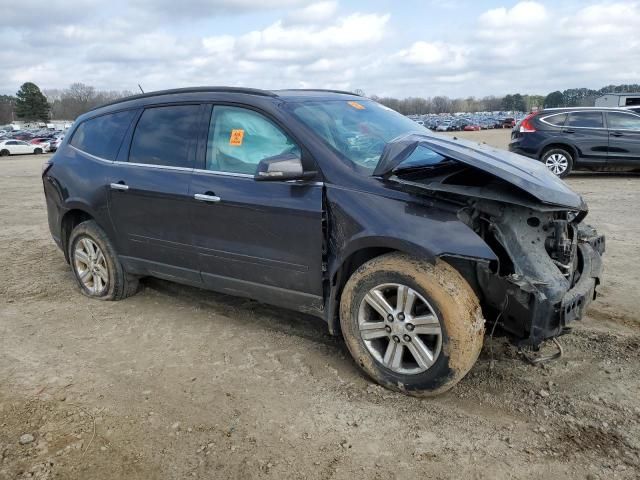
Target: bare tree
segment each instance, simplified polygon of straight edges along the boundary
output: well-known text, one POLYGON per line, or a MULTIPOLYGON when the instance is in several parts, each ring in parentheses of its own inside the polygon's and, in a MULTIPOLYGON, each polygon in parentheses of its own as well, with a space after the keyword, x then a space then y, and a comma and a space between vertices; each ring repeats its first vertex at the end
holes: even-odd
POLYGON ((44 93, 52 107, 52 118, 57 119, 71 120, 95 107, 108 102, 133 95, 132 91, 115 91, 117 90, 103 91, 97 90, 92 86, 86 85, 82 83, 73 83, 69 88, 62 90, 57 89, 45 90, 44 93))

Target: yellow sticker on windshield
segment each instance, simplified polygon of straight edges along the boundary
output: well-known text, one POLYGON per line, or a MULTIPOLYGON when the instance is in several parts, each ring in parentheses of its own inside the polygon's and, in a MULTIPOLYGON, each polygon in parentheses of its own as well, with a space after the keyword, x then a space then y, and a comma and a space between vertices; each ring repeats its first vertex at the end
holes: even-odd
POLYGON ((243 142, 244 133, 244 129, 233 129, 231 132, 229 141, 229 145, 232 146, 241 146, 243 142))
POLYGON ((363 105, 355 101, 349 101, 348 104, 354 108, 360 110, 364 110, 365 108, 363 105))

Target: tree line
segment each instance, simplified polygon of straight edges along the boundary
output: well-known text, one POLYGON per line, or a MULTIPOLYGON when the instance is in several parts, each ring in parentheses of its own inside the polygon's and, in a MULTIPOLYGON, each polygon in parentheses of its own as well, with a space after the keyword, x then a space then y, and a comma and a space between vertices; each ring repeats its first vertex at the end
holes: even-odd
MULTIPOLYGON (((543 108, 586 106, 593 106, 596 98, 607 93, 640 92, 640 84, 623 84, 621 85, 609 85, 596 90, 584 88, 576 88, 552 92, 545 96, 515 93, 502 96, 451 98, 446 96, 397 98, 373 96, 369 97, 405 115, 414 114, 422 114, 491 111, 521 111, 525 112, 543 108)), ((31 81, 22 85, 15 96, 0 95, 0 126, 16 120, 35 121, 46 121, 50 119, 71 120, 95 107, 108 102, 133 95, 132 91, 98 90, 91 86, 75 82, 65 89, 48 89, 43 91, 31 81)))
POLYGON ((82 114, 102 104, 115 100, 133 95, 133 92, 126 90, 121 91, 111 90, 98 90, 91 86, 80 83, 74 83, 65 89, 49 89, 41 91, 39 87, 31 82, 25 82, 14 96, 6 95, 0 95, 0 125, 8 124, 16 120, 33 121, 62 120, 73 120, 82 114))
POLYGON ((488 96, 481 98, 470 97, 462 98, 450 98, 446 96, 438 96, 425 98, 419 97, 412 97, 401 99, 390 97, 378 97, 374 95, 371 98, 386 106, 406 115, 417 114, 433 114, 463 112, 498 111, 530 111, 535 108, 541 108, 544 104, 545 97, 537 95, 525 95, 517 93, 506 95, 502 97, 488 96))
POLYGON ((623 84, 621 85, 608 85, 597 90, 584 88, 576 88, 552 92, 547 95, 508 94, 502 97, 490 96, 479 98, 472 97, 462 98, 451 98, 444 96, 440 96, 424 98, 420 97, 411 97, 402 99, 372 96, 371 98, 405 115, 416 114, 431 114, 465 112, 494 111, 516 111, 529 112, 535 109, 565 107, 594 106, 596 98, 607 93, 623 93, 640 92, 640 84, 623 84))

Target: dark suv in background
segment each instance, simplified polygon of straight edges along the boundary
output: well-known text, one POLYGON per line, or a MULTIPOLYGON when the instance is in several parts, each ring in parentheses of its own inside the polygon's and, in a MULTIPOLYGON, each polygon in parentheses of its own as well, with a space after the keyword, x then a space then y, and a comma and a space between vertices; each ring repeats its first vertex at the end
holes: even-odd
POLYGON ((434 394, 450 388, 470 370, 481 350, 486 319, 500 318, 500 326, 516 343, 536 347, 544 340, 566 333, 573 321, 581 318, 599 283, 604 239, 582 222, 588 210, 582 198, 538 162, 477 143, 435 135, 409 119, 373 101, 340 91, 272 91, 206 87, 157 92, 131 97, 81 115, 42 172, 50 230, 70 265, 81 292, 97 300, 120 300, 136 293, 139 278, 152 276, 298 310, 325 319, 332 334, 341 333, 357 364, 382 386, 416 395, 434 394))
POLYGON ((560 177, 565 177, 573 170, 581 169, 596 170, 640 170, 640 115, 632 111, 623 109, 591 108, 562 108, 560 109, 548 109, 528 115, 513 129, 508 150, 542 161, 552 173, 560 177))

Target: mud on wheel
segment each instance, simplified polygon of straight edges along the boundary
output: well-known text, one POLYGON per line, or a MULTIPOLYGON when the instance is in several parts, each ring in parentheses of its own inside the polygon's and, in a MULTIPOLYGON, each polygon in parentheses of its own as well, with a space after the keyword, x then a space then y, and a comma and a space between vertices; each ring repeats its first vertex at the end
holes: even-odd
POLYGON ((453 267, 438 259, 435 265, 398 253, 394 253, 375 258, 361 266, 349 279, 342 293, 340 311, 342 332, 346 343, 357 364, 375 381, 390 389, 417 396, 429 396, 444 392, 454 386, 471 368, 477 359, 481 349, 484 335, 484 321, 477 297, 466 281, 453 267))

